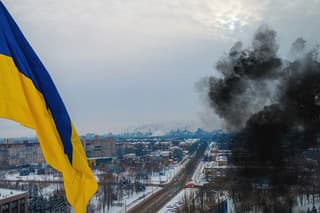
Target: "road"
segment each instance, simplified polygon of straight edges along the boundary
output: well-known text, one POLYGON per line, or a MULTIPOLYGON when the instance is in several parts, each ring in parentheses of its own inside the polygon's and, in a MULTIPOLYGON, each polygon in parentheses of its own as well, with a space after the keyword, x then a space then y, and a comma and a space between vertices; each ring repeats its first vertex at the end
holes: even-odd
POLYGON ((170 183, 164 185, 163 189, 152 195, 144 201, 138 204, 129 210, 128 213, 153 213, 158 211, 168 202, 172 199, 184 188, 186 184, 191 178, 196 169, 199 162, 202 158, 207 146, 207 143, 202 143, 196 153, 193 157, 181 171, 174 177, 170 183))

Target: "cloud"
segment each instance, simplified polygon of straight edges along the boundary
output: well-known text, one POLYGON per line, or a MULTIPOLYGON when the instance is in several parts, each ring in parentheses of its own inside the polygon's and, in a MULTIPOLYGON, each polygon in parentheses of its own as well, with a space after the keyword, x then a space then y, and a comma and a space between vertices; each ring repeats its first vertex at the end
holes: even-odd
POLYGON ((261 20, 261 13, 265 8, 265 1, 257 1, 251 0, 247 1, 241 0, 236 1, 230 0, 223 1, 215 0, 207 0, 197 1, 187 0, 183 1, 177 0, 172 2, 176 9, 176 10, 180 10, 181 13, 190 18, 207 31, 216 36, 220 39, 226 36, 230 36, 231 34, 241 30, 244 27, 261 20))
MULTIPOLYGON (((57 86, 77 127, 83 132, 92 131, 104 131, 114 126, 122 126, 147 123, 151 121, 180 120, 186 116, 185 120, 198 119, 199 111, 203 110, 202 105, 194 91, 194 85, 197 80, 214 72, 213 66, 226 49, 229 49, 235 40, 250 41, 255 29, 263 23, 267 23, 277 30, 280 42, 285 54, 291 42, 297 37, 304 36, 306 40, 316 42, 319 37, 319 15, 320 1, 312 0, 308 1, 300 0, 283 1, 278 0, 142 0, 26 0, 3 0, 26 36, 47 67, 57 86)), ((213 116, 212 123, 218 121, 213 116)))

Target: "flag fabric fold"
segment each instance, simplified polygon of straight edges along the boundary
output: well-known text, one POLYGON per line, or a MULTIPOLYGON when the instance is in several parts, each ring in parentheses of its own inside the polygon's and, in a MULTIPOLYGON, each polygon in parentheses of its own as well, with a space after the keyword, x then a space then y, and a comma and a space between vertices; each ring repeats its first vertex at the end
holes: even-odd
POLYGON ((74 208, 76 212, 85 212, 88 202, 97 190, 98 186, 95 178, 88 164, 84 149, 63 102, 53 82, 46 69, 38 57, 1 1, 0 2, 0 117, 10 119, 35 130, 46 162, 62 174, 67 200, 74 208))

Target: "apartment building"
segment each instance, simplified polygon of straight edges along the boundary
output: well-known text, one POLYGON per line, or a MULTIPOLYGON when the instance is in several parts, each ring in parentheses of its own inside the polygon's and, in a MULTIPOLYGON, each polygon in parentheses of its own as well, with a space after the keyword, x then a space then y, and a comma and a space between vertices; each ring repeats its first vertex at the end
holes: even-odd
POLYGON ((0 188, 0 213, 27 213, 28 211, 27 201, 28 199, 28 193, 24 191, 20 191, 8 189, 4 189, 0 188))

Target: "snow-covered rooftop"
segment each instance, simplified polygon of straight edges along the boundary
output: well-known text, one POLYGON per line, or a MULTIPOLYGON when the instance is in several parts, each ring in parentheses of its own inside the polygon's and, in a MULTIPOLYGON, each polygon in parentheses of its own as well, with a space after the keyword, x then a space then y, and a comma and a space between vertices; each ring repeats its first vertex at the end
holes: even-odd
POLYGON ((7 189, 0 188, 0 200, 8 198, 14 196, 20 195, 28 192, 24 191, 19 191, 15 190, 7 189))
POLYGON ((227 156, 219 155, 221 156, 217 156, 216 161, 227 161, 228 160, 227 156))

